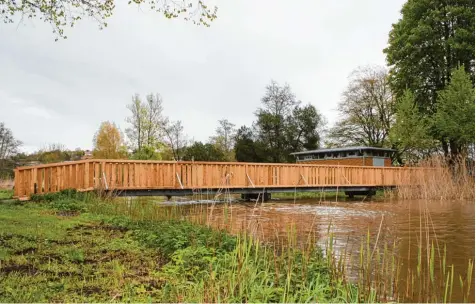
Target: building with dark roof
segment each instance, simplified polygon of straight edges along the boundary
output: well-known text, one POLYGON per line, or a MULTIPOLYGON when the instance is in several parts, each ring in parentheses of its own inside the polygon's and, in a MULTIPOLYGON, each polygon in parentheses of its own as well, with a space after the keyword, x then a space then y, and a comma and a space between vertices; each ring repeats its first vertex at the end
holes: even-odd
POLYGON ((395 150, 387 148, 382 148, 359 146, 352 147, 335 148, 311 150, 292 153, 290 154, 295 156, 298 163, 307 163, 327 165, 338 165, 361 166, 392 166, 392 157, 395 151, 395 150))

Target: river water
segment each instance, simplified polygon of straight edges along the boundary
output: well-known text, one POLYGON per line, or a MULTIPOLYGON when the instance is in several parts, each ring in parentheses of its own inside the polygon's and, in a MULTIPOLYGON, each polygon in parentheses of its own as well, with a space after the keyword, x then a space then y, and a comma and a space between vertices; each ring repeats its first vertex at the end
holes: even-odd
MULTIPOLYGON (((233 232, 246 230, 262 240, 270 242, 283 242, 289 239, 290 231, 294 231, 295 241, 302 245, 307 243, 311 240, 324 249, 328 243, 330 233, 332 233, 334 254, 345 254, 349 262, 349 277, 355 279, 358 275, 359 263, 358 258, 363 239, 364 248, 368 242, 372 252, 377 248, 382 252, 386 243, 389 252, 397 257, 401 267, 399 282, 400 300, 415 302, 426 301, 418 293, 410 294, 419 289, 410 285, 411 277, 408 272, 413 272, 415 284, 424 283, 425 279, 416 277, 418 265, 418 247, 428 248, 433 243, 437 262, 435 268, 437 287, 444 279, 439 266, 446 246, 446 269, 454 268, 454 281, 451 302, 463 302, 463 294, 468 293, 467 301, 474 302, 474 271, 469 293, 461 289, 458 277, 466 278, 469 260, 474 261, 475 247, 475 209, 474 202, 422 201, 350 202, 319 202, 315 200, 304 200, 290 201, 282 200, 262 203, 205 204, 199 208, 207 209, 207 220, 214 226, 229 229, 233 232)), ((421 253, 423 264, 427 263, 430 256, 424 249, 421 253)), ((445 293, 442 288, 436 287, 437 292, 445 293)))

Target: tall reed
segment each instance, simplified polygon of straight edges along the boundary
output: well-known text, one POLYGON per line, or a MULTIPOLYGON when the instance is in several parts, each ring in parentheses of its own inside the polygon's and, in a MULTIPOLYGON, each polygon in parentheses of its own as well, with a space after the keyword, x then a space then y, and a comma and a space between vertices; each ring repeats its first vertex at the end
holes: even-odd
POLYGON ((475 197, 474 185, 474 164, 470 164, 465 158, 458 158, 450 163, 445 157, 436 156, 420 162, 417 166, 432 169, 424 171, 424 174, 413 174, 410 179, 409 183, 398 187, 395 194, 398 199, 416 199, 439 200, 470 200, 474 201, 475 197))

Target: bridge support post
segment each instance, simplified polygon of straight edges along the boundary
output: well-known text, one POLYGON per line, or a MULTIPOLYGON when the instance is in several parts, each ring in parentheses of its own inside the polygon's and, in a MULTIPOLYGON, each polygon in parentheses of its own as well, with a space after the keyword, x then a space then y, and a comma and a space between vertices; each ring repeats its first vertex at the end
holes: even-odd
POLYGON ((369 189, 371 190, 361 191, 345 191, 345 195, 347 195, 349 199, 350 198, 355 198, 353 197, 357 195, 361 196, 365 196, 369 198, 370 198, 376 194, 376 190, 374 189, 369 189))
POLYGON ((266 193, 243 193, 241 194, 241 198, 246 201, 257 201, 255 200, 262 201, 269 201, 271 198, 271 193, 270 193, 264 192, 266 193))

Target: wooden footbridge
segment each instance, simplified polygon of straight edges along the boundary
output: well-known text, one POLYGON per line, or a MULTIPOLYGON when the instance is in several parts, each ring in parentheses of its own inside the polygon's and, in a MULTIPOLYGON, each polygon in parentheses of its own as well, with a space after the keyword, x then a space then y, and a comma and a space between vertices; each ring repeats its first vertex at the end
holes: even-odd
POLYGON ((268 195, 273 192, 316 191, 342 191, 351 195, 355 193, 371 193, 374 189, 414 184, 424 179, 426 175, 431 173, 428 168, 374 167, 298 164, 219 162, 184 162, 117 160, 93 160, 56 163, 34 166, 19 167, 15 169, 15 181, 14 196, 21 199, 28 199, 33 194, 52 193, 72 188, 82 191, 103 190, 129 196, 162 195, 164 196, 189 195, 200 192, 212 193, 225 190, 230 192, 251 195, 261 193, 268 195))

